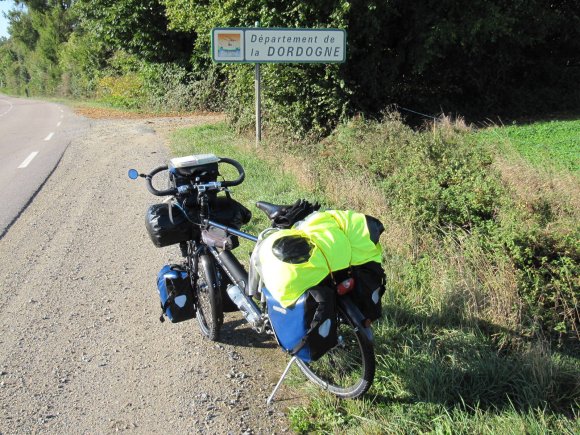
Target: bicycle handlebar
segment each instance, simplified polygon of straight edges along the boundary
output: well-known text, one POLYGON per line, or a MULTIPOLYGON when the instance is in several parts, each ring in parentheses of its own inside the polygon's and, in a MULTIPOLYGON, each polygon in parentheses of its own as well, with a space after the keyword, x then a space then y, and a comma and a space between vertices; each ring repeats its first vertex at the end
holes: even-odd
POLYGON ((245 172, 241 164, 235 160, 224 157, 219 158, 219 162, 227 163, 233 166, 237 169, 239 176, 236 180, 230 181, 225 181, 221 182, 221 187, 227 187, 236 186, 240 184, 244 181, 245 177, 245 172))
POLYGON ((168 169, 168 165, 162 165, 153 169, 150 173, 146 175, 147 187, 150 193, 156 196, 165 196, 174 195, 178 192, 176 188, 173 188, 165 190, 157 190, 152 184, 152 177, 158 173, 168 169))
MULTIPOLYGON (((242 183, 245 178, 245 172, 241 164, 235 160, 228 158, 220 157, 218 163, 224 162, 233 166, 237 169, 239 175, 237 179, 230 181, 217 182, 201 183, 195 186, 198 191, 217 190, 228 187, 236 186, 242 183)), ((175 195, 179 193, 185 193, 189 189, 184 189, 172 188, 164 190, 159 190, 154 187, 152 183, 152 178, 158 173, 168 169, 168 165, 162 165, 153 169, 150 173, 145 176, 147 184, 147 188, 152 195, 159 196, 166 196, 175 195)))

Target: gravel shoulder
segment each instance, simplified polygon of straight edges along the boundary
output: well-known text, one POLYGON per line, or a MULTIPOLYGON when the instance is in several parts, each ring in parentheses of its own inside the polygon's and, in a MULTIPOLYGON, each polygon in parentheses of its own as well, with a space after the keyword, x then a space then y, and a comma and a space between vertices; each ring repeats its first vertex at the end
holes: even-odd
MULTIPOLYGON (((165 161, 168 154, 164 136, 175 127, 216 121, 215 115, 190 118, 176 118, 92 120, 89 127, 69 145, 58 167, 31 204, 0 241, 0 379, 0 434, 23 433, 109 433, 121 431, 136 433, 280 433, 288 430, 283 412, 284 400, 270 407, 264 403, 287 361, 271 339, 265 339, 247 328, 238 313, 227 315, 223 342, 216 344, 202 338, 194 321, 176 325, 159 322, 159 303, 155 288, 156 274, 164 263, 178 260, 178 251, 172 248, 157 249, 150 242, 144 229, 144 211, 155 200, 146 190, 143 181, 130 181, 126 174, 129 167, 147 170, 165 161)), ((289 393, 282 391, 278 398, 285 399, 289 393)))

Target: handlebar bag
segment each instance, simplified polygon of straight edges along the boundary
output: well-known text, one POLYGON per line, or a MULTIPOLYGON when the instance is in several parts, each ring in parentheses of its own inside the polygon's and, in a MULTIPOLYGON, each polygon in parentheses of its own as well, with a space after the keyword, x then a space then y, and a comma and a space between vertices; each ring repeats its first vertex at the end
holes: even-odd
POLYGON ((210 202, 209 213, 210 219, 222 224, 238 229, 249 222, 252 216, 251 211, 235 200, 226 192, 226 196, 221 196, 213 198, 210 202))
POLYGON ((176 265, 165 265, 160 271, 157 278, 157 286, 161 304, 162 314, 159 320, 163 321, 165 315, 172 323, 176 323, 194 318, 196 314, 195 306, 193 300, 193 294, 192 285, 188 273, 182 266, 176 265))
POLYGON ((149 207, 146 213, 145 222, 148 233, 153 243, 157 247, 163 247, 179 243, 185 241, 194 239, 194 227, 174 204, 159 203, 161 204, 155 204, 149 207))
POLYGON ((381 298, 385 292, 385 288, 386 278, 384 270, 380 263, 372 261, 364 264, 352 267, 352 275, 355 281, 355 286, 351 296, 355 304, 359 309, 365 318, 373 321, 380 318, 382 314, 381 298))
POLYGON ((214 156, 215 161, 208 162, 203 164, 195 163, 197 157, 205 157, 201 155, 196 156, 191 156, 180 158, 170 160, 169 169, 170 175, 178 185, 188 183, 192 180, 196 180, 203 183, 207 182, 216 181, 219 175, 218 166, 218 159, 214 156), (186 162, 176 166, 176 160, 193 159, 189 163, 186 162))
POLYGON ((279 345, 288 353, 296 356, 305 362, 316 361, 337 344, 337 325, 336 292, 329 287, 323 286, 316 286, 303 293, 293 305, 284 308, 265 288, 264 292, 266 299, 269 318, 279 345))

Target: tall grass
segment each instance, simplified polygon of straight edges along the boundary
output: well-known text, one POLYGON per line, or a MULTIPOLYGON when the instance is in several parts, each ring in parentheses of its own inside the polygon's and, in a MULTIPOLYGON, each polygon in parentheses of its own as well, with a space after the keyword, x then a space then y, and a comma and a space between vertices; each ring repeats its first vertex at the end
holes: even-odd
MULTIPOLYGON (((236 138, 224 124, 181 131, 174 138, 176 153, 212 152, 237 158, 245 165, 249 179, 234 193, 244 204, 260 198, 285 204, 303 196, 337 207, 354 208, 379 217, 388 229, 382 239, 389 288, 383 300, 384 318, 375 324, 377 364, 375 384, 364 400, 341 402, 318 392, 307 405, 290 410, 289 418, 296 431, 388 433, 575 433, 579 432, 580 366, 576 335, 578 331, 577 277, 578 258, 573 246, 576 211, 569 205, 577 200, 578 191, 555 188, 533 193, 547 200, 554 211, 548 223, 539 218, 537 208, 526 205, 531 196, 509 184, 508 159, 491 144, 481 145, 466 126, 447 121, 420 133, 405 126, 395 114, 390 114, 381 122, 368 122, 360 118, 350 121, 321 143, 291 144, 278 139, 256 148, 251 140, 236 138)), ((253 231, 265 224, 264 220, 253 220, 250 227, 253 231)))

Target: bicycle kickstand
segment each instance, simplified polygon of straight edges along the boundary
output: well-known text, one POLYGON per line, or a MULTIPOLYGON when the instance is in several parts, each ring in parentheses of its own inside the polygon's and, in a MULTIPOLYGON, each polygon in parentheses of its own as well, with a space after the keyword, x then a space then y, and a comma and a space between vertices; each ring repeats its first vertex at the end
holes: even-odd
POLYGON ((297 357, 293 356, 289 362, 287 366, 273 390, 271 394, 267 400, 267 405, 271 405, 271 404, 273 400, 274 396, 281 385, 289 370, 292 364, 296 361, 297 357))

